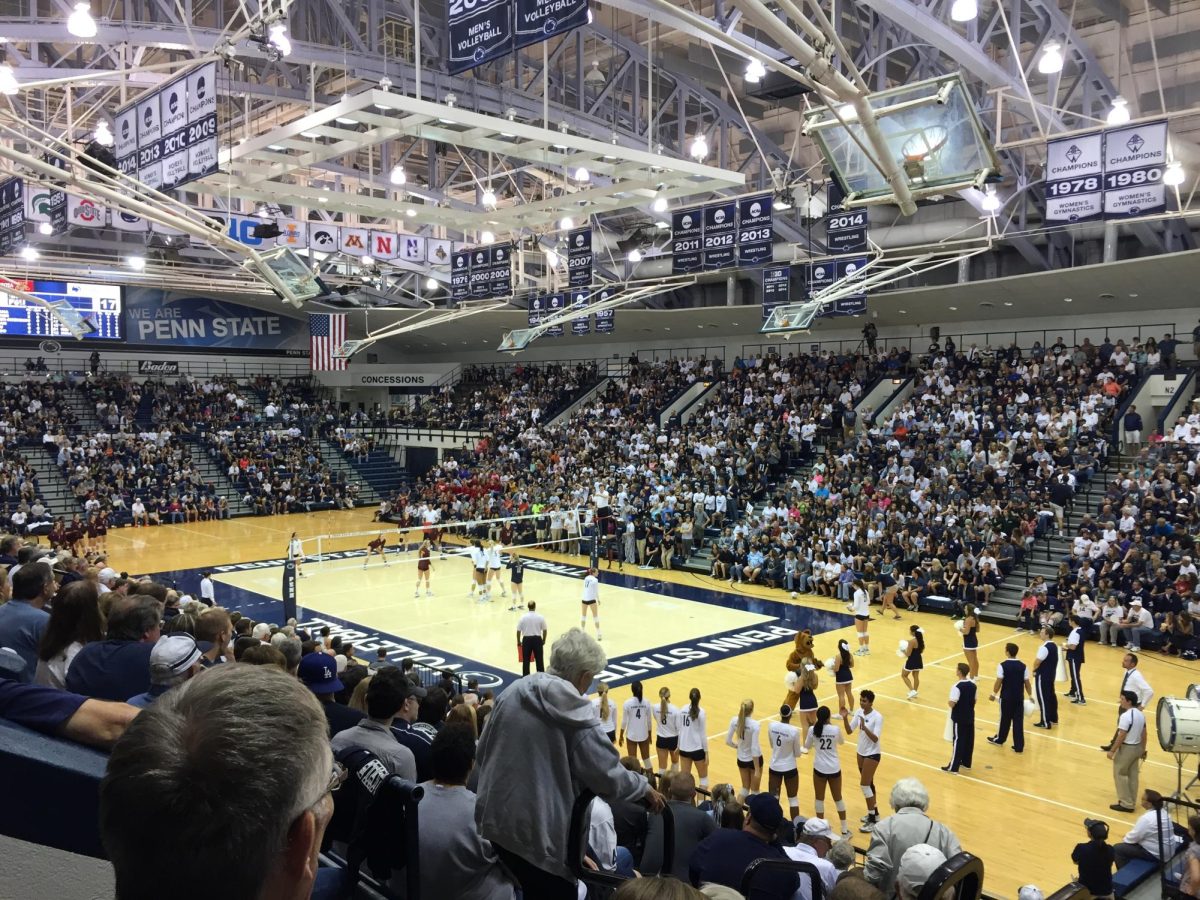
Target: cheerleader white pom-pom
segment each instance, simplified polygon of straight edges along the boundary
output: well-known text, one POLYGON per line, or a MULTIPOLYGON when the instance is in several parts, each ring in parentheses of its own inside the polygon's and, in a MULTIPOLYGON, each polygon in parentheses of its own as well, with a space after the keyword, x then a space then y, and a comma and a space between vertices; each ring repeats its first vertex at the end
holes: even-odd
POLYGON ((962 632, 964 628, 964 624, 963 620, 957 620, 954 622, 954 626, 957 631, 962 632))
POLYGON ((1035 702, 1031 699, 1026 698, 1023 705, 1024 709, 1024 715, 1028 717, 1032 715, 1036 708, 1035 702))
POLYGON ((797 673, 789 671, 785 678, 785 687, 790 691, 794 691, 796 687, 798 679, 797 673))
POLYGON ((810 663, 806 663, 804 666, 804 670, 807 672, 811 672, 816 671, 816 666, 810 663))
POLYGON ((898 649, 896 652, 898 657, 902 658, 906 658, 906 654, 904 650, 898 649))
POLYGON ((835 660, 832 656, 825 661, 825 667, 832 670, 835 664, 835 660))
POLYGON ((899 651, 903 653, 907 650, 909 646, 909 642, 903 639, 899 641, 898 646, 899 651))

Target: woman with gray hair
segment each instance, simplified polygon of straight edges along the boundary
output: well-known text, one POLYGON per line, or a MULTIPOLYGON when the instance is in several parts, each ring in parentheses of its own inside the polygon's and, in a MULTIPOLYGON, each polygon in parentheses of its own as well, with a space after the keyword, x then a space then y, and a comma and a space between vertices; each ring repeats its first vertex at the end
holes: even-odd
POLYGON ((917 778, 904 778, 895 783, 889 799, 895 814, 881 820, 873 829, 864 872, 866 880, 880 889, 888 897, 892 896, 901 859, 907 849, 920 844, 929 844, 949 858, 962 851, 958 839, 949 828, 928 816, 929 795, 924 785, 917 778))
POLYGON ((550 900, 575 900, 575 880, 566 862, 574 850, 568 846, 568 830, 578 791, 585 788, 607 801, 643 801, 654 813, 661 810, 665 801, 642 776, 624 768, 586 695, 596 675, 603 671, 608 661, 600 645, 579 628, 570 629, 552 645, 548 671, 524 677, 505 690, 496 703, 478 747, 479 773, 476 819, 482 836, 492 842, 503 862, 522 884, 525 895, 550 900))

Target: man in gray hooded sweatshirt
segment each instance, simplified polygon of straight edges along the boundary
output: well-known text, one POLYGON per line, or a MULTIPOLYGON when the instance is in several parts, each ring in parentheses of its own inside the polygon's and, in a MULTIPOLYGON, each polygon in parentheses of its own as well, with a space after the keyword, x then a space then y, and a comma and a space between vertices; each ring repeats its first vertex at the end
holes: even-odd
POLYGON ((642 776, 624 769, 585 692, 608 661, 598 642, 576 627, 553 643, 548 671, 524 677, 505 690, 488 719, 478 749, 479 771, 476 819, 481 835, 492 842, 501 860, 521 883, 525 896, 546 900, 574 900, 578 893, 569 866, 568 830, 574 802, 584 787, 605 800, 643 801, 654 812, 660 812, 665 801, 642 776))

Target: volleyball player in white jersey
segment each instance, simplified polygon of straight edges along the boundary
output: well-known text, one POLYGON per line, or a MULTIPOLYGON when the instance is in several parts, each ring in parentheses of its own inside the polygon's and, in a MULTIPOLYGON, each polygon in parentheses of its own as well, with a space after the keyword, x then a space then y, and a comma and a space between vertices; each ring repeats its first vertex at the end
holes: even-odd
POLYGON ((840 821, 842 837, 847 837, 850 833, 846 819, 846 806, 842 797, 842 780, 840 758, 837 748, 844 743, 844 737, 840 729, 830 723, 831 712, 828 706, 822 706, 818 709, 816 723, 808 729, 805 746, 814 749, 813 766, 813 779, 815 798, 815 818, 825 819, 825 795, 827 786, 833 798, 840 821))
POLYGON ((657 709, 655 726, 656 732, 655 745, 658 764, 657 773, 660 778, 668 771, 676 771, 679 766, 678 740, 680 721, 680 710, 670 702, 670 689, 664 686, 659 690, 659 705, 657 709))
POLYGON ((873 706, 875 695, 873 691, 864 688, 859 695, 860 708, 851 715, 845 706, 840 710, 846 732, 851 735, 857 729, 859 733, 857 747, 857 762, 860 775, 860 786, 866 800, 868 814, 862 820, 861 832, 871 832, 878 821, 877 796, 874 783, 875 774, 881 759, 880 739, 884 718, 873 706))
POLYGON ((865 656, 870 654, 868 627, 870 619, 870 596, 861 579, 855 579, 853 583, 854 589, 852 603, 852 607, 859 646, 856 655, 865 656))
POLYGON ((762 756, 759 741, 759 723, 752 718, 754 703, 752 699, 746 699, 740 705, 738 715, 732 716, 726 738, 726 745, 737 750, 736 760, 742 786, 738 793, 738 800, 742 801, 751 793, 759 793, 762 773, 762 756))
POLYGON ((599 610, 599 583, 596 569, 588 568, 587 573, 583 581, 581 601, 581 618, 580 629, 586 631, 587 612, 591 611, 596 631, 597 641, 602 639, 599 610))
POLYGON ((597 690, 597 697, 591 701, 597 712, 597 717, 610 740, 616 745, 617 739, 617 711, 615 705, 608 698, 609 688, 605 683, 599 683, 597 690))
POLYGON ((502 545, 497 541, 489 541, 486 551, 488 568, 487 577, 488 589, 490 593, 492 581, 499 586, 501 595, 506 597, 507 593, 501 578, 502 566, 502 545))
POLYGON ((490 600, 490 593, 486 581, 486 576, 488 560, 487 553, 479 540, 474 540, 469 550, 470 557, 473 568, 471 586, 468 594, 474 598, 476 587, 480 590, 480 602, 490 600))
POLYGON ((633 681, 630 686, 633 696, 623 704, 620 728, 620 741, 626 742, 628 755, 640 760, 643 771, 649 774, 651 770, 650 757, 650 726, 652 715, 652 707, 643 698, 643 684, 639 681, 633 681))
POLYGON ((293 561, 297 575, 303 578, 302 565, 305 559, 302 548, 302 543, 296 532, 293 532, 289 541, 288 550, 288 557, 293 561))
POLYGON ((802 738, 799 729, 789 723, 793 712, 790 706, 784 704, 780 709, 780 721, 769 723, 767 731, 768 741, 771 757, 768 767, 768 792, 779 800, 781 785, 786 789, 790 818, 794 820, 799 815, 797 758, 803 753, 802 738))
POLYGON ((706 713, 700 706, 701 692, 696 688, 692 688, 689 693, 689 705, 680 709, 679 753, 681 760, 681 770, 686 775, 690 774, 694 762, 699 776, 698 784, 701 789, 707 789, 709 784, 708 773, 708 743, 706 719, 706 713))

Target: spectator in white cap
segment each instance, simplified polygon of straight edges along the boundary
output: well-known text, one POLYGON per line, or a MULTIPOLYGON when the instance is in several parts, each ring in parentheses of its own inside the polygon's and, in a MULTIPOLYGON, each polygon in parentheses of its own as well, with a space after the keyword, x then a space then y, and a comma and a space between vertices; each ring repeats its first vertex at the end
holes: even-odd
MULTIPOLYGON (((832 890, 839 874, 837 867, 826 858, 834 842, 834 835, 831 827, 826 820, 814 817, 805 821, 797 836, 797 844, 792 847, 784 847, 785 852, 791 860, 812 863, 820 873, 823 884, 822 895, 827 897, 832 890)), ((801 873, 795 900, 811 900, 812 892, 810 876, 801 873)))
POLYGON ((1036 886, 1031 884, 1023 886, 1019 889, 1018 900, 1044 900, 1044 896, 1042 891, 1036 886))
POLYGON ((201 670, 200 660, 202 653, 194 637, 185 633, 176 633, 160 638, 155 644, 150 656, 150 690, 127 699, 128 704, 145 709, 164 693, 190 679, 201 670))
POLYGON ((1120 630, 1125 631, 1127 636, 1127 650, 1136 653, 1141 651, 1141 640, 1143 635, 1155 633, 1153 616, 1149 611, 1144 609, 1141 600, 1135 599, 1130 603, 1127 617, 1117 626, 1120 630))
POLYGON ((100 570, 97 576, 99 584, 99 592, 103 594, 111 591, 111 584, 119 577, 119 573, 110 567, 105 567, 100 570))
POLYGON ((932 874, 947 860, 947 856, 940 850, 928 844, 920 843, 909 848, 902 854, 896 880, 897 896, 900 900, 916 900, 932 874))

